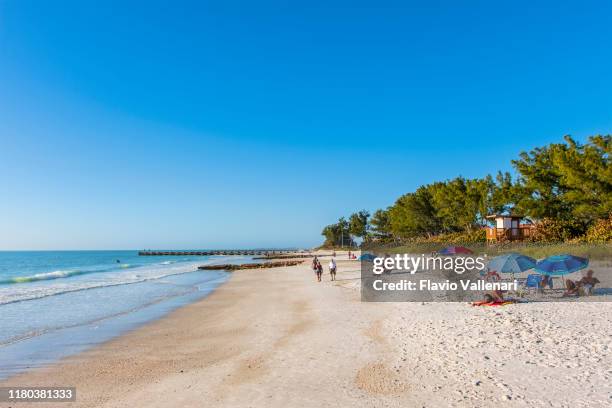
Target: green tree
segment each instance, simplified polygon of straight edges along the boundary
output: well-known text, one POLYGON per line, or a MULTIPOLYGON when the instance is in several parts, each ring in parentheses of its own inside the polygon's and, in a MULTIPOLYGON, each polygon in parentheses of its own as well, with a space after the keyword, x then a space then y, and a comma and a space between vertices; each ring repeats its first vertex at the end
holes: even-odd
POLYGON ((390 232, 401 238, 407 238, 419 236, 430 236, 442 233, 471 232, 486 224, 486 216, 495 212, 501 212, 508 206, 507 201, 513 194, 513 188, 512 181, 509 175, 499 173, 496 181, 491 176, 481 179, 467 179, 460 177, 443 182, 438 182, 420 187, 413 193, 409 193, 399 198, 393 206, 388 209, 390 232))
POLYGON ((328 247, 349 246, 354 246, 354 243, 350 236, 349 224, 343 216, 337 223, 328 225, 324 227, 321 234, 325 237, 324 246, 328 247))
POLYGON ((565 136, 566 145, 558 149, 553 157, 553 162, 560 175, 560 183, 565 190, 564 199, 571 205, 571 216, 585 224, 589 224, 598 219, 604 218, 612 212, 612 168, 610 164, 610 158, 612 147, 612 136, 594 136, 589 138, 589 143, 581 145, 574 141, 570 136, 565 136))
POLYGON ((579 144, 569 136, 565 136, 565 143, 551 144, 547 146, 534 149, 530 153, 522 152, 518 160, 514 160, 513 164, 519 173, 518 183, 516 187, 517 207, 528 215, 538 219, 549 218, 567 221, 571 220, 580 222, 584 229, 595 220, 607 216, 612 209, 612 170, 610 166, 610 154, 612 146, 612 136, 592 136, 586 145, 579 144))
POLYGON ((370 221, 371 227, 371 231, 375 239, 384 241, 389 240, 392 236, 391 231, 390 218, 388 209, 386 210, 378 209, 380 210, 375 211, 370 221))
POLYGON ((326 227, 323 232, 327 244, 340 245, 344 236, 352 245, 349 234, 367 239, 371 230, 375 239, 426 237, 442 234, 473 234, 476 238, 482 232, 477 229, 486 224, 486 216, 493 213, 518 212, 541 222, 538 231, 544 240, 557 239, 566 240, 585 233, 593 224, 598 226, 591 235, 600 239, 607 224, 597 220, 607 219, 612 212, 612 170, 610 163, 612 136, 591 136, 583 146, 567 135, 563 143, 551 144, 521 153, 519 158, 511 162, 519 174, 514 181, 509 173, 498 172, 495 178, 489 175, 484 178, 468 179, 460 177, 423 186, 398 198, 394 204, 385 210, 376 211, 371 220, 371 229, 367 228, 369 215, 365 210, 350 215, 348 223, 343 217, 338 223, 326 227))
POLYGON ((438 233, 442 231, 442 224, 433 205, 431 193, 429 186, 423 186, 418 188, 416 192, 406 194, 399 198, 392 207, 388 209, 390 230, 396 236, 400 238, 408 238, 416 236, 429 236, 438 233))
POLYGON ((484 223, 484 218, 488 212, 490 186, 488 184, 486 179, 466 179, 459 177, 448 181, 435 183, 429 187, 432 191, 431 195, 438 219, 442 221, 442 228, 443 232, 448 232, 471 231, 476 227, 484 223))
POLYGON ((517 198, 517 190, 515 185, 509 172, 502 173, 501 171, 497 173, 494 182, 492 176, 488 175, 487 178, 490 188, 488 206, 488 215, 493 214, 511 212, 516 204, 517 198))
POLYGON ((568 204, 563 197, 566 192, 565 188, 560 182, 561 176, 558 169, 554 165, 554 155, 559 145, 552 145, 533 149, 530 153, 522 152, 519 159, 511 162, 519 173, 517 189, 517 195, 518 199, 517 206, 521 211, 537 219, 550 218, 557 218, 568 219, 571 212, 568 204))
POLYGON ((351 235, 362 238, 366 238, 368 231, 368 220, 370 216, 369 212, 365 210, 360 211, 352 214, 349 218, 349 231, 351 235))

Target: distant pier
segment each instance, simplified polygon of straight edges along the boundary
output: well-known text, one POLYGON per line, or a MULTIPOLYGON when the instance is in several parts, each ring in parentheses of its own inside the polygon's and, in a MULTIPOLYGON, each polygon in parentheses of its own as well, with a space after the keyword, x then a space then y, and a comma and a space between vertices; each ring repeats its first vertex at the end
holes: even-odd
POLYGON ((212 256, 216 255, 233 256, 257 256, 255 255, 271 256, 279 254, 287 254, 299 252, 295 250, 216 250, 212 251, 139 251, 138 256, 212 256))

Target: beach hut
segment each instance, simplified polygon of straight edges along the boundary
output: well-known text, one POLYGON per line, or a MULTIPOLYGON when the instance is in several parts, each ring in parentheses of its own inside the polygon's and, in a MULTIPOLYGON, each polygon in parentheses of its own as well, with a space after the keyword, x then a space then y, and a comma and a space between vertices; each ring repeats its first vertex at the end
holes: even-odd
POLYGON ((488 243, 503 241, 522 241, 530 236, 534 227, 533 224, 523 222, 525 216, 514 214, 503 215, 505 214, 494 214, 485 217, 494 224, 492 227, 485 227, 486 233, 486 238, 488 243))

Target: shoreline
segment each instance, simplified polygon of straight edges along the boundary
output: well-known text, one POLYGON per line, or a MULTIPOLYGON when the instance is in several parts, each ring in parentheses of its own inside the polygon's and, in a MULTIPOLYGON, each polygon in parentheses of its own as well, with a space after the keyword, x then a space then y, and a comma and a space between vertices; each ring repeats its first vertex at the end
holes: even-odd
MULTIPOLYGON (((237 257, 211 257, 199 259, 165 260, 140 264, 132 257, 129 270, 122 265, 115 271, 99 270, 62 281, 61 277, 40 283, 22 284, 20 289, 16 289, 16 299, 0 304, 3 330, 0 335, 0 380, 4 380, 22 372, 36 368, 48 366, 62 359, 96 346, 162 317, 176 309, 205 297, 228 279, 231 273, 226 270, 204 272, 197 268, 222 262, 227 266, 247 262, 249 258, 237 257)), ((105 258, 109 258, 109 251, 101 251, 105 258)), ((125 251, 124 256, 133 255, 133 251, 125 251)), ((111 252, 110 257, 118 255, 111 252)))
MULTIPOLYGON (((61 360, 83 352, 157 320, 186 305, 203 299, 227 281, 232 274, 224 271, 216 271, 208 277, 198 277, 185 273, 169 276, 176 286, 183 285, 182 292, 152 298, 144 303, 140 302, 135 306, 99 316, 93 316, 80 322, 28 333, 20 337, 8 339, 0 348, 0 381, 29 370, 52 365, 61 360)), ((115 288, 114 286, 106 286, 102 288, 83 289, 82 292, 89 291, 99 294, 115 288)), ((137 283, 117 285, 124 288, 137 283)))
MULTIPOLYGON (((338 289, 327 285, 323 289, 315 284, 314 275, 306 262, 302 265, 268 269, 234 271, 229 280, 203 299, 186 305, 161 318, 83 352, 66 358, 50 366, 22 373, 0 382, 0 386, 44 384, 50 386, 70 383, 77 388, 77 401, 66 406, 166 406, 177 401, 160 402, 159 398, 177 381, 201 376, 208 377, 205 393, 219 403, 231 406, 236 402, 223 397, 222 389, 228 391, 235 387, 250 387, 264 370, 264 361, 276 354, 278 348, 301 346, 296 338, 309 331, 315 321, 308 312, 318 308, 315 302, 300 299, 296 294, 301 289, 323 295, 318 289, 326 291, 338 289), (278 281, 273 275, 288 273, 291 279, 278 281), (214 374, 218 369, 232 372, 224 375, 214 374), (266 293, 261 289, 267 286, 278 289, 266 293), (152 393, 151 384, 161 387, 152 393), (273 322, 267 321, 271 314, 276 314, 273 322), (291 285, 296 291, 286 291, 291 285), (281 330, 274 330, 277 323, 281 330), (267 349, 262 354, 261 346, 267 349)), ((188 406, 201 406, 201 400, 195 393, 191 401, 181 401, 188 406)), ((355 272, 359 270, 358 261, 339 261, 340 268, 346 263, 351 263, 355 272)), ((44 406, 48 403, 23 403, 19 406, 44 406)))
MULTIPOLYGON (((609 318, 612 308, 609 303, 520 304, 499 308, 474 308, 462 303, 369 303, 360 301, 359 261, 347 261, 343 254, 338 254, 338 281, 330 282, 326 272, 322 283, 316 283, 308 261, 300 265, 280 268, 234 271, 231 278, 207 297, 177 309, 166 316, 49 367, 31 371, 1 382, 1 386, 76 386, 77 402, 65 406, 86 407, 201 407, 203 403, 224 407, 249 406, 312 406, 314 397, 318 406, 457 406, 462 407, 567 405, 605 407, 612 396, 609 367, 612 359, 607 339, 612 335, 609 318)), ((18 406, 52 407, 52 403, 22 403, 18 406)))

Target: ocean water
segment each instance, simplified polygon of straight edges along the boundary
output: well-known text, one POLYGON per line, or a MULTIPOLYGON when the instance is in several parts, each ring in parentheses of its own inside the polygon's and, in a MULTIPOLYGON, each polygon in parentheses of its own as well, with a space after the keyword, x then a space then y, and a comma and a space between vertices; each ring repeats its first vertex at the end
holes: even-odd
POLYGON ((21 251, 17 252, 0 252, 0 379, 31 368, 51 363, 58 359, 83 350, 166 314, 180 306, 204 297, 229 278, 229 273, 222 271, 198 271, 197 266, 206 264, 227 263, 239 263, 251 261, 251 257, 195 256, 140 257, 135 251, 21 251))

